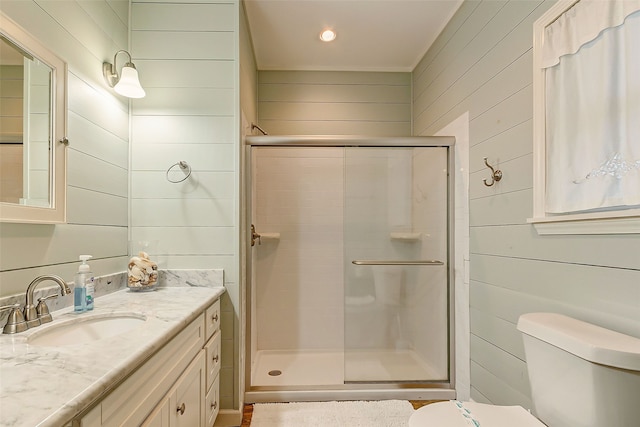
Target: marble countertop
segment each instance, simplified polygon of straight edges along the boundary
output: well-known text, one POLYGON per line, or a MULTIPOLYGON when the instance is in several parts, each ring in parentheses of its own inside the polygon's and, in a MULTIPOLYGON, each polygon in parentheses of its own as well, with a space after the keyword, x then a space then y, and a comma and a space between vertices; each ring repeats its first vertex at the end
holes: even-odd
POLYGON ((95 310, 86 313, 74 314, 72 306, 52 313, 54 322, 13 335, 0 334, 0 426, 63 426, 83 410, 107 394, 111 388, 137 368, 200 314, 207 307, 224 293, 224 287, 205 288, 181 287, 160 287, 156 291, 139 293, 122 290, 95 299, 95 310), (52 325, 86 316, 108 315, 114 313, 144 315, 146 319, 142 326, 109 338, 59 347, 47 347, 28 344, 28 337, 52 325))

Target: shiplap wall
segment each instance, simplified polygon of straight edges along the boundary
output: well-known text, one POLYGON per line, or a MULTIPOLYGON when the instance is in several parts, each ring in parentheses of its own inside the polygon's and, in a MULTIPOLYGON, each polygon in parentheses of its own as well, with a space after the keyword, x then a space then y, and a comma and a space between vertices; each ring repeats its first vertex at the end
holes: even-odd
POLYGON ((465 1, 413 72, 414 134, 431 135, 467 110, 470 117, 470 271, 471 385, 471 396, 475 401, 531 406, 523 345, 516 324, 519 314, 536 311, 559 312, 628 334, 640 337, 640 238, 636 235, 566 236, 539 236, 526 220, 532 213, 532 24, 554 1, 465 1), (484 155, 504 172, 503 181, 492 187, 485 187, 481 180, 489 176, 482 159, 484 155))
POLYGON ((240 58, 239 62, 240 72, 240 105, 248 123, 257 123, 257 68, 255 60, 255 56, 245 10, 244 5, 242 1, 240 11, 240 32, 239 36, 240 50, 240 58))
POLYGON ((91 266, 97 276, 126 270, 127 261, 128 134, 128 103, 106 87, 102 74, 102 62, 112 58, 117 49, 127 49, 129 4, 127 0, 72 0, 63 2, 40 0, 2 0, 0 10, 40 41, 68 64, 68 136, 70 144, 67 150, 67 224, 55 225, 0 224, 0 296, 22 294, 31 280, 41 274, 56 274, 71 282, 78 265, 78 254, 93 254, 91 266))
MULTIPOLYGON (((220 402, 223 409, 237 408, 239 399, 238 315, 239 311, 239 164, 238 131, 239 127, 238 48, 239 6, 238 1, 214 2, 150 2, 134 0, 132 4, 131 36, 132 54, 147 93, 145 98, 133 101, 132 113, 131 192, 131 241, 158 241, 152 250, 160 268, 224 268, 226 293, 222 299, 222 357, 220 402), (179 161, 186 161, 192 169, 191 176, 182 183, 170 183, 166 177, 167 170, 179 161)), ((185 176, 176 165, 169 177, 174 181, 185 176)))
POLYGON ((271 135, 364 135, 387 136, 411 136, 411 73, 355 72, 284 71, 258 71, 258 117, 260 126, 271 135))

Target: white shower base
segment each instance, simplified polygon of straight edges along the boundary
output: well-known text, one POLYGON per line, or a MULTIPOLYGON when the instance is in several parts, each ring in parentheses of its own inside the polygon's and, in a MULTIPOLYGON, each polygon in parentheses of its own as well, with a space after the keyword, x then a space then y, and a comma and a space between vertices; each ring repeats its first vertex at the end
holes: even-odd
POLYGON ((345 353, 337 350, 263 350, 256 353, 251 385, 257 387, 341 386, 346 382, 380 382, 431 381, 444 380, 443 376, 433 369, 412 350, 383 350, 358 350, 345 353), (280 371, 280 375, 269 375, 275 371, 280 371))

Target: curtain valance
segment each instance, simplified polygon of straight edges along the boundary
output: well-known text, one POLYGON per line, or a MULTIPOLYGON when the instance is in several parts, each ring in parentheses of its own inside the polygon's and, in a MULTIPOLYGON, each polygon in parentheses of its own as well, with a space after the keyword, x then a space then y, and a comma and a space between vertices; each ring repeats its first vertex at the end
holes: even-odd
POLYGON ((558 64, 562 56, 576 53, 583 45, 595 39, 603 30, 621 25, 630 14, 640 10, 640 0, 581 0, 564 13, 555 21, 546 27, 543 47, 541 68, 548 68, 558 64))

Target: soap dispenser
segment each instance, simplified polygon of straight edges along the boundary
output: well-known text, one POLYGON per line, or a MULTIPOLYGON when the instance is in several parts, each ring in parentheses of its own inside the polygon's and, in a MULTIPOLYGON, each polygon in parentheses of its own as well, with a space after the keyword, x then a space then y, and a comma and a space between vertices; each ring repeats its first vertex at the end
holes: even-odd
POLYGON ((79 258, 82 262, 74 279, 75 286, 74 295, 74 312, 82 312, 94 309, 94 278, 87 261, 93 257, 90 255, 80 255, 79 258))

